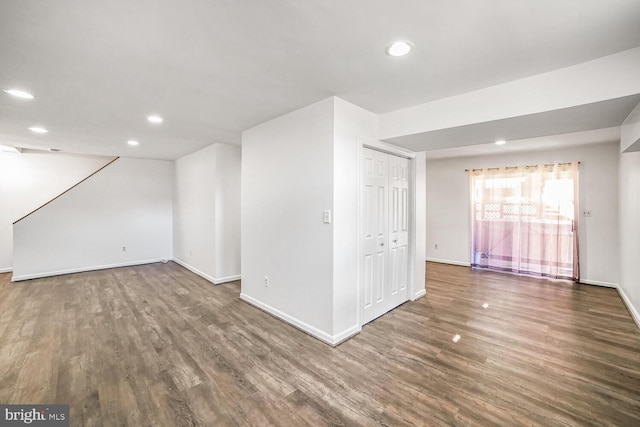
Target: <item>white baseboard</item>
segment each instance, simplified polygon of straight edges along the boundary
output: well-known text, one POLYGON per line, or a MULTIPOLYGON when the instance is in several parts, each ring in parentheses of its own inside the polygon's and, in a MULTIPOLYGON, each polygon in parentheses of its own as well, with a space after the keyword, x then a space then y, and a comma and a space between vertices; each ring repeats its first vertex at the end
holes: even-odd
POLYGON ((5 268, 0 268, 0 273, 6 273, 14 271, 12 267, 9 267, 5 268))
POLYGON ((31 274, 17 276, 13 274, 12 282, 22 281, 26 280, 49 277, 84 272, 102 270, 106 269, 124 267, 148 264, 159 262, 163 262, 167 260, 167 258, 161 258, 159 259, 143 260, 105 265, 85 267, 62 270, 31 274))
POLYGON ((469 267, 472 265, 468 262, 464 262, 449 260, 435 258, 427 257, 426 260, 428 262, 433 262, 446 264, 457 265, 462 266, 469 267))
POLYGON ((233 276, 229 276, 216 279, 214 279, 214 284, 217 284, 215 285, 231 282, 241 280, 241 275, 235 275, 233 276))
POLYGON ((422 297, 424 297, 426 294, 426 289, 424 288, 415 293, 412 299, 412 301, 415 301, 422 297))
POLYGON ((333 334, 332 342, 329 342, 329 344, 335 347, 345 341, 361 332, 362 328, 360 325, 355 325, 334 336, 333 334))
POLYGON ((216 285, 225 283, 240 280, 242 275, 237 275, 224 277, 220 278, 215 278, 203 272, 183 261, 177 258, 173 258, 172 260, 183 267, 192 272, 203 278, 216 285))
POLYGON ((606 282, 591 280, 580 280, 580 283, 585 284, 599 286, 605 287, 618 289, 619 285, 615 283, 606 282))
POLYGON ((190 271, 203 278, 214 284, 215 284, 215 278, 199 270, 185 262, 177 258, 173 258, 173 261, 190 271))
POLYGON ((339 334, 331 335, 299 320, 252 297, 244 293, 240 293, 240 299, 260 309, 318 339, 330 345, 335 346, 361 331, 361 325, 356 325, 347 329, 339 334))
POLYGON ((621 297, 637 326, 640 328, 640 314, 636 308, 635 308, 630 299, 627 295, 625 291, 622 287, 617 287, 618 293, 619 293, 621 297))

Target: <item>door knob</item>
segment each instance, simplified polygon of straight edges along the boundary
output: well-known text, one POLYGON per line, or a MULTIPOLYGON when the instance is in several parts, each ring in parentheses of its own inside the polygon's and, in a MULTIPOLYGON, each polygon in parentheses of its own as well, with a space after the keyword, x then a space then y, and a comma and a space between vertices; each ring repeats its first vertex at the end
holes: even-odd
POLYGON ((384 246, 384 243, 380 243, 380 246, 384 246))
POLYGON ((392 241, 394 242, 392 243, 397 243, 397 239, 392 241))

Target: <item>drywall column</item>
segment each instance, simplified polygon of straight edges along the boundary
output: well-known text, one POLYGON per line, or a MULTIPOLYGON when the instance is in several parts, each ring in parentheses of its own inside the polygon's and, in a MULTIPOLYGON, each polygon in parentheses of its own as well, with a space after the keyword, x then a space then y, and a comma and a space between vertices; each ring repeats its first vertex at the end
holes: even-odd
POLYGON ((215 282, 216 271, 215 244, 215 193, 216 171, 216 147, 212 145, 174 161, 173 245, 173 255, 176 262, 210 281, 215 282))
POLYGON ((241 147, 223 144, 215 144, 216 154, 215 207, 215 248, 216 284, 240 279, 240 256, 241 252, 240 239, 240 223, 241 157, 241 147))
POLYGON ((413 257, 413 287, 412 285, 413 294, 409 297, 414 300, 426 294, 425 286, 426 248, 426 223, 427 219, 426 206, 426 186, 427 182, 426 165, 426 152, 415 153, 414 164, 415 183, 414 200, 415 213, 413 238, 415 239, 415 253, 413 257))
POLYGON ((336 341, 340 341, 362 330, 359 321, 359 279, 358 275, 359 255, 358 251, 359 245, 358 225, 359 221, 359 188, 361 173, 359 169, 362 142, 377 139, 377 115, 338 98, 334 98, 334 161, 333 264, 333 333, 336 341))
MULTIPOLYGON (((360 159, 363 143, 377 140, 377 115, 340 99, 332 97, 275 119, 243 132, 242 157, 242 299, 263 309, 330 344, 337 344, 360 330, 359 309, 359 210, 360 159), (325 211, 330 211, 330 219, 325 221, 325 211)), ((412 299, 424 293, 424 226, 418 220, 418 247, 415 253, 420 260, 412 299)), ((417 191, 423 195, 418 215, 424 216, 424 184, 420 183, 417 191)), ((424 181, 424 154, 419 158, 418 175, 424 181)))
POLYGON ((640 200, 640 152, 622 153, 620 159, 620 261, 620 293, 636 322, 640 328, 640 263, 638 263, 638 254, 640 254, 640 200))
POLYGON ((333 224, 323 223, 323 210, 333 211, 334 159, 333 135, 334 99, 329 98, 267 122, 243 132, 242 139, 241 243, 242 286, 241 298, 329 343, 333 342, 333 224))
POLYGON ((174 185, 175 189, 173 217, 174 229, 174 260, 186 268, 216 284, 240 279, 240 147, 222 144, 214 144, 174 161, 174 185))
POLYGON ((640 327, 640 265, 637 258, 640 251, 640 120, 640 106, 639 104, 627 118, 622 127, 622 138, 619 149, 626 152, 620 154, 619 181, 619 195, 620 205, 619 209, 620 265, 620 293, 638 326, 640 327))

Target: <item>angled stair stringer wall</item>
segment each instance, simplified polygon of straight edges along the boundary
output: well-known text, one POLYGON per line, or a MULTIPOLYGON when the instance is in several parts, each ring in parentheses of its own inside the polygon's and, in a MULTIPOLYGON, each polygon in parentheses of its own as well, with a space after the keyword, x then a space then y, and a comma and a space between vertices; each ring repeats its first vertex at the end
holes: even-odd
POLYGON ((24 150, 20 153, 0 152, 0 273, 9 273, 13 271, 13 223, 70 188, 114 159, 109 156, 88 155, 59 152, 47 152, 39 150, 24 150))
POLYGON ((13 227, 14 256, 13 275, 14 281, 82 271, 160 261, 172 258, 172 197, 173 163, 168 161, 121 158, 26 217, 15 223, 13 227))

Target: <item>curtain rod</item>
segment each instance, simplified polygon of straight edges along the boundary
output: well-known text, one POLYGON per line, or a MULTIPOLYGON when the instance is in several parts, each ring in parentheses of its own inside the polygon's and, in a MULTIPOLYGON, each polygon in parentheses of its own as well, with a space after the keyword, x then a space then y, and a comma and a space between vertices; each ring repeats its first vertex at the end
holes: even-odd
MULTIPOLYGON (((511 166, 505 167, 503 168, 507 170, 510 169, 516 169, 520 167, 531 168, 536 168, 540 165, 528 165, 526 166, 511 166)), ((575 162, 562 162, 564 163, 559 163, 556 165, 561 166, 566 165, 570 165, 575 162)), ((465 169, 465 172, 474 171, 480 171, 484 169, 482 168, 478 169, 465 169)), ((496 168, 485 168, 488 170, 497 170, 501 169, 498 167, 494 167, 496 168)), ((556 164, 544 164, 545 167, 549 166, 553 166, 556 164)), ((579 166, 581 163, 579 160, 577 163, 579 166)))

